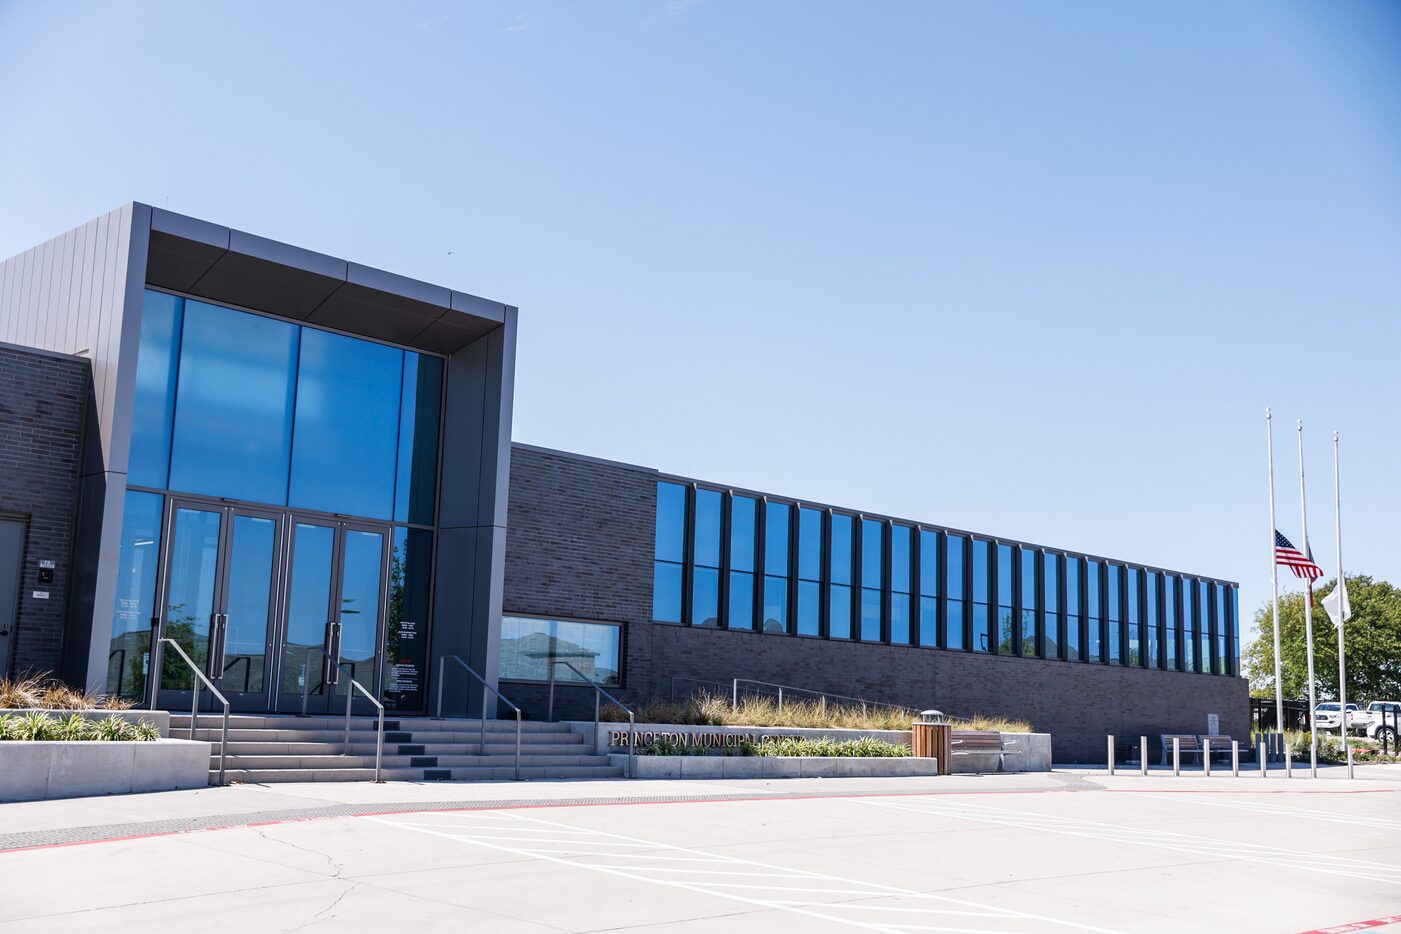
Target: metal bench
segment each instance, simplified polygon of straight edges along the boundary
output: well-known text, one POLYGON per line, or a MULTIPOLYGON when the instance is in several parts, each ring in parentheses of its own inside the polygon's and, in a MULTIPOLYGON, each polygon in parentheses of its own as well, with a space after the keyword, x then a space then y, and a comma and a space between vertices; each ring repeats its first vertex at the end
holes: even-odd
POLYGON ((1018 742, 1014 739, 1004 741, 1003 734, 997 731, 954 730, 950 743, 952 756, 971 755, 997 755, 999 759, 999 768, 1005 767, 1005 756, 1023 754, 1024 750, 1009 748, 1018 742))
POLYGON ((1160 765, 1167 765, 1171 764, 1169 759, 1174 739, 1178 740, 1179 752, 1184 760, 1189 756, 1195 756, 1200 759, 1203 747, 1198 734, 1160 734, 1161 754, 1160 765))
POLYGON ((1201 735, 1200 740, 1208 755, 1223 755, 1227 757, 1231 756, 1233 739, 1228 735, 1201 735))

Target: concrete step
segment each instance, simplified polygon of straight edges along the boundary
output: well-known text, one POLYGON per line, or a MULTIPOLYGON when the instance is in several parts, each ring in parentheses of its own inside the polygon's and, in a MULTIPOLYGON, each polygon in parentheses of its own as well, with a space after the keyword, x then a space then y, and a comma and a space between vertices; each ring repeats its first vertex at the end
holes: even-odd
MULTIPOLYGON (((226 771, 226 781, 241 783, 321 782, 336 781, 373 781, 375 771, 371 768, 326 770, 308 769, 281 769, 277 770, 231 769, 226 771)), ((383 769, 381 775, 384 781, 501 781, 515 779, 514 770, 509 763, 503 766, 475 768, 461 767, 438 769, 383 769)), ((522 779, 594 779, 623 777, 623 768, 609 765, 593 766, 551 766, 522 768, 522 779)), ((211 772, 211 782, 218 773, 211 772)))
MULTIPOLYGON (((293 742, 231 741, 228 746, 229 755, 304 755, 337 754, 346 751, 353 755, 373 755, 376 747, 373 737, 357 737, 353 735, 350 749, 345 751, 339 739, 333 743, 315 742, 293 742)), ((496 755, 515 756, 515 743, 488 743, 484 748, 476 743, 386 743, 383 748, 385 755, 496 755)), ((588 754, 586 746, 576 743, 535 743, 526 741, 521 744, 521 755, 569 755, 588 754)))
MULTIPOLYGON (((271 729, 236 729, 231 726, 228 736, 229 742, 340 743, 344 742, 344 730, 310 729, 275 730, 271 729)), ((393 731, 385 730, 385 744, 405 742, 433 742, 439 744, 477 745, 481 736, 479 731, 459 732, 427 731, 393 731)), ((583 737, 573 733, 523 733, 522 743, 573 746, 584 744, 583 737)), ((515 733, 487 732, 488 745, 505 745, 514 747, 515 733)), ((375 731, 355 728, 351 732, 351 743, 374 743, 377 735, 375 731)), ((218 742, 221 736, 221 729, 202 726, 196 731, 196 738, 205 741, 218 742)), ((171 730, 171 736, 181 739, 189 737, 188 727, 171 730)))
MULTIPOLYGON (((314 730, 344 730, 345 717, 328 716, 257 715, 236 714, 229 717, 229 729, 314 730)), ((480 732, 482 724, 481 720, 456 718, 437 720, 426 718, 407 718, 385 717, 385 731, 397 730, 420 732, 480 732)), ((567 724, 538 721, 522 721, 521 732, 560 734, 571 733, 567 724)), ((516 720, 488 719, 485 724, 488 733, 505 732, 513 735, 516 731, 516 720)), ((351 718, 352 730, 376 730, 378 718, 357 716, 351 718)), ((170 713, 170 727, 188 730, 190 714, 170 713)), ((222 721, 219 714, 201 714, 199 724, 202 729, 214 727, 222 721)))
MULTIPOLYGON (((341 770, 374 767, 374 755, 324 755, 229 755, 226 760, 226 768, 252 769, 257 771, 280 770, 341 770)), ((513 765, 513 757, 457 754, 416 756, 386 755, 382 761, 383 768, 503 767, 513 765)), ((522 767, 593 766, 609 764, 607 757, 582 755, 521 755, 522 767)), ((217 770, 219 758, 217 754, 210 756, 211 768, 217 770)))

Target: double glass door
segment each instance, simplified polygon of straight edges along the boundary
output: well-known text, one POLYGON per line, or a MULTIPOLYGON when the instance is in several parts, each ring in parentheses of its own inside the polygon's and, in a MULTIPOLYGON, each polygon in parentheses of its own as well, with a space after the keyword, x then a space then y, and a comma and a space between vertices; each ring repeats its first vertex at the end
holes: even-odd
MULTIPOLYGON (((238 710, 327 710, 338 695, 343 703, 350 676, 377 694, 389 531, 383 527, 301 517, 280 512, 175 500, 170 505, 161 634, 174 639, 238 710)), ((162 667, 159 704, 176 710, 189 704, 194 677, 183 662, 168 652, 162 667)))

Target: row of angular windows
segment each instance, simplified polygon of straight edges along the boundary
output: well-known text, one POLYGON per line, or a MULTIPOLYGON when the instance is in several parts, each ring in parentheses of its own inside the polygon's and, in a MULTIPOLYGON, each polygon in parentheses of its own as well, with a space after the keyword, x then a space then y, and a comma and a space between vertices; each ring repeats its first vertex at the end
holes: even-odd
POLYGON ((1235 585, 1072 554, 681 483, 658 482, 652 618, 658 622, 848 640, 1235 675, 1238 657, 1238 594, 1235 585))

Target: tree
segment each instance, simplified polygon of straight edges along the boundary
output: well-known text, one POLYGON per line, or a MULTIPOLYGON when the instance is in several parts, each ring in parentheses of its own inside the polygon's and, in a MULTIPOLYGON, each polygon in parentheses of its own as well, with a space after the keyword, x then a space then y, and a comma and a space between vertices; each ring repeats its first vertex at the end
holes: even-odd
MULTIPOLYGON (((1401 699, 1401 591, 1387 582, 1360 575, 1347 578, 1352 615, 1346 627, 1346 662, 1349 699, 1401 699)), ((1280 598, 1281 645, 1283 694, 1286 699, 1307 699, 1307 646, 1304 620, 1305 594, 1291 594, 1280 598)), ((1320 602, 1336 586, 1332 580, 1315 584, 1316 604, 1313 610, 1316 690, 1320 699, 1338 698, 1337 631, 1320 602)), ((1242 662, 1255 695, 1274 697, 1274 654, 1271 604, 1267 602, 1255 614, 1258 637, 1243 651, 1242 662)))

